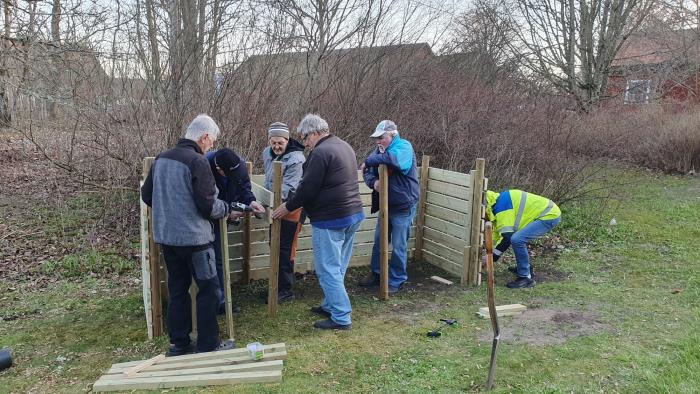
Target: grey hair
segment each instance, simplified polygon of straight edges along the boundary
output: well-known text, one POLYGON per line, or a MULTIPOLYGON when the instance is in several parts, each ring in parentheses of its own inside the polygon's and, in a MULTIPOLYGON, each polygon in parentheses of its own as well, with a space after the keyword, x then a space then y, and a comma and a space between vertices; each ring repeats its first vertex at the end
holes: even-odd
POLYGON ((205 114, 200 114, 192 120, 186 130, 185 138, 196 142, 205 134, 209 134, 215 139, 217 139, 220 132, 219 128, 214 120, 209 116, 205 114))
POLYGON ((392 138, 399 134, 398 130, 392 130, 387 132, 392 138))
POLYGON ((317 115, 309 113, 301 120, 297 128, 298 132, 305 136, 311 133, 316 132, 328 132, 329 128, 328 124, 324 119, 317 115))

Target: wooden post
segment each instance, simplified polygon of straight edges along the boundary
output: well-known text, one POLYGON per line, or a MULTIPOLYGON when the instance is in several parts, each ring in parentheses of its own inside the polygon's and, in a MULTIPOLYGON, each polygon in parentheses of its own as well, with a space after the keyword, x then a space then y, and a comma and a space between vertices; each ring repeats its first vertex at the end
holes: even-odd
POLYGON ((388 177, 386 165, 379 165, 379 182, 380 186, 379 197, 380 207, 379 216, 381 233, 380 234, 380 280, 379 297, 383 300, 388 300, 389 296, 388 289, 388 276, 389 254, 388 229, 389 225, 388 208, 388 177))
MULTIPOLYGON (((151 207, 147 207, 147 219, 148 227, 147 231, 148 239, 148 259, 150 278, 144 278, 144 280, 149 280, 151 308, 152 324, 152 336, 157 337, 163 335, 164 326, 163 322, 162 303, 161 281, 160 254, 159 248, 153 238, 153 228, 151 207)), ((144 180, 149 173, 155 159, 154 157, 146 157, 143 162, 142 173, 144 180)))
MULTIPOLYGON (((250 212, 247 212, 245 215, 243 231, 243 249, 242 270, 241 275, 240 282, 244 284, 248 284, 250 279, 250 269, 251 251, 250 244, 251 242, 252 216, 250 212)), ((252 177, 252 162, 246 162, 247 169, 249 178, 252 177)))
POLYGON ((471 221, 469 239, 469 260, 465 259, 468 263, 463 266, 463 271, 461 281, 464 285, 466 283, 470 285, 475 286, 480 284, 480 272, 479 251, 481 244, 482 221, 484 209, 482 209, 483 201, 483 193, 485 166, 485 160, 479 157, 476 161, 475 170, 470 171, 470 177, 472 188, 472 194, 470 197, 472 204, 471 221))
POLYGON ((228 232, 227 218, 225 217, 220 219, 221 245, 221 253, 223 266, 224 282, 225 308, 226 317, 229 334, 229 339, 234 340, 234 331, 232 307, 232 297, 230 264, 229 255, 228 232))
MULTIPOLYGON (((279 267, 280 241, 281 219, 276 219, 272 222, 270 237, 270 260, 269 279, 268 302, 268 314, 272 317, 276 316, 277 310, 278 283, 279 267)), ((280 206, 282 202, 281 196, 282 170, 282 163, 276 160, 273 164, 273 189, 274 201, 273 205, 274 209, 280 206)))
POLYGON ((429 168, 430 156, 423 155, 420 176, 420 195, 418 209, 418 215, 416 219, 415 248, 414 257, 414 261, 422 261, 423 257, 423 249, 424 227, 426 203, 429 168))
MULTIPOLYGON (((153 312, 151 296, 151 274, 149 244, 149 230, 148 207, 139 196, 140 210, 140 221, 141 225, 140 230, 141 256, 142 283, 143 291, 144 308, 146 316, 147 330, 149 340, 154 339, 153 326, 153 312)), ((142 180, 139 186, 143 186, 144 181, 142 180)))

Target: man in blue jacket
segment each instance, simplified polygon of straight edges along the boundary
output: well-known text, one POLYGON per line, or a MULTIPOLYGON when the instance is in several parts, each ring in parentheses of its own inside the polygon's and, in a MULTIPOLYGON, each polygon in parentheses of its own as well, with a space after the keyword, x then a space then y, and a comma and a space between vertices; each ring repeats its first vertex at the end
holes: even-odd
MULTIPOLYGON (((224 148, 207 153, 205 157, 208 161, 219 193, 218 198, 229 204, 236 202, 249 205, 255 213, 264 213, 265 209, 255 198, 253 194, 245 160, 237 155, 234 151, 228 148, 224 148)), ((213 247, 214 247, 219 290, 217 294, 219 315, 225 313, 224 273, 221 246, 221 235, 218 221, 211 220, 215 237, 213 247)), ((235 220, 243 216, 243 212, 232 211, 229 215, 229 219, 235 220)))
MULTIPOLYGON (((372 213, 378 211, 378 197, 379 185, 378 166, 382 164, 387 165, 388 173, 389 239, 393 246, 389 267, 389 293, 393 294, 399 291, 401 287, 408 277, 407 270, 407 244, 419 197, 419 189, 415 153, 410 142, 400 137, 395 123, 390 120, 383 120, 377 126, 371 137, 378 147, 366 159, 361 167, 366 185, 373 190, 372 197, 372 213)), ((381 228, 378 220, 375 232, 375 236, 371 262, 371 270, 367 277, 360 281, 358 285, 367 287, 379 285, 380 232, 381 228)))

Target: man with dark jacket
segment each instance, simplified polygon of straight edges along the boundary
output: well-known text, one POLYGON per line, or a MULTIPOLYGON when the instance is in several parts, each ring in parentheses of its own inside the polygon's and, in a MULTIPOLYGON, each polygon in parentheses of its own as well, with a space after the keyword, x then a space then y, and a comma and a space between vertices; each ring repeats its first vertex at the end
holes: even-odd
POLYGON ((351 329, 351 305, 344 283, 345 274, 350 260, 355 234, 364 218, 363 207, 357 181, 356 158, 353 148, 346 142, 330 133, 327 122, 317 115, 307 114, 300 123, 297 130, 303 135, 304 143, 311 151, 304 166, 303 176, 294 196, 274 210, 273 218, 280 219, 302 206, 310 220, 312 228, 312 239, 315 269, 324 297, 320 306, 312 308, 312 311, 329 318, 316 321, 313 326, 320 329, 351 329))
MULTIPOLYGON (((219 193, 218 197, 228 204, 238 202, 250 206, 254 213, 264 213, 265 209, 259 202, 255 201, 245 161, 229 148, 223 148, 213 152, 208 152, 205 156, 209 163, 219 193)), ((219 286, 217 294, 218 304, 218 313, 222 315, 225 311, 224 275, 221 245, 221 234, 218 221, 212 220, 212 225, 214 229, 215 238, 213 246, 215 253, 217 274, 219 286)), ((230 219, 234 220, 244 216, 243 212, 232 211, 229 215, 230 219)))
MULTIPOLYGON (((274 122, 268 128, 268 138, 270 146, 263 151, 263 159, 265 170, 265 176, 264 187, 271 191, 273 186, 273 163, 279 160, 282 164, 282 201, 286 202, 295 192, 302 177, 303 165, 306 160, 303 152, 305 147, 294 139, 290 139, 288 126, 280 122, 274 122)), ((297 208, 281 219, 279 266, 278 289, 278 303, 289 301, 294 297, 292 290, 294 279, 294 261, 296 253, 296 242, 301 226, 300 220, 301 208, 297 208)))
MULTIPOLYGON (((391 120, 384 120, 379 123, 371 137, 375 140, 377 147, 366 159, 362 165, 364 178, 366 185, 373 190, 373 202, 372 213, 378 211, 378 193, 379 187, 378 166, 383 164, 387 166, 388 176, 389 239, 393 247, 391 258, 389 264, 389 293, 393 294, 399 291, 402 285, 408 279, 407 268, 407 244, 419 197, 419 188, 415 155, 411 143, 404 139, 400 138, 396 125, 391 120)), ((362 286, 374 286, 379 284, 380 233, 381 228, 378 220, 376 228, 371 262, 371 270, 367 277, 358 283, 362 286)))
POLYGON ((167 355, 172 356, 195 352, 195 345, 190 341, 191 323, 191 303, 189 289, 193 276, 198 286, 197 303, 197 351, 204 352, 234 348, 233 341, 220 342, 216 312, 217 304, 216 294, 218 288, 213 247, 214 233, 210 220, 225 217, 229 208, 224 201, 217 199, 217 191, 210 167, 203 154, 212 147, 219 134, 219 128, 209 116, 203 114, 196 117, 189 125, 184 138, 178 141, 175 147, 158 155, 141 189, 143 202, 152 207, 153 233, 155 242, 160 244, 167 269, 169 298, 167 316, 167 324, 171 345, 167 355))

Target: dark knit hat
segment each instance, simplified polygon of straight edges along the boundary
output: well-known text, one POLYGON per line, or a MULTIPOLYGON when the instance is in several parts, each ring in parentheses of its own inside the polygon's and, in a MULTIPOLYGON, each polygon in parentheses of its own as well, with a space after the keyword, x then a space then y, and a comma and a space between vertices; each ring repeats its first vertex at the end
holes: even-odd
POLYGON ((223 148, 216 151, 214 158, 215 163, 217 167, 224 171, 224 172, 227 177, 232 175, 235 170, 239 167, 241 159, 239 157, 234 151, 228 148, 223 148))
POLYGON ((268 128, 268 138, 275 137, 281 137, 289 139, 289 130, 288 126, 284 123, 280 122, 273 122, 268 128))

